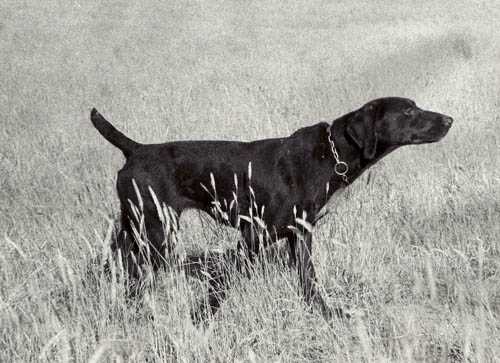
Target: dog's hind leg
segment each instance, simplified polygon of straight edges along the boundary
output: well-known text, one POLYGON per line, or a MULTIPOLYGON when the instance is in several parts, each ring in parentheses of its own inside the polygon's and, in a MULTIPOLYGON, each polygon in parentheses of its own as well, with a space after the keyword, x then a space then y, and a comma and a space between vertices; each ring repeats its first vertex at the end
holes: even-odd
POLYGON ((175 259, 174 253, 179 214, 182 210, 179 206, 167 207, 168 195, 167 190, 160 185, 155 185, 153 178, 146 172, 133 174, 129 171, 125 170, 119 173, 117 184, 118 194, 120 198, 122 217, 122 236, 116 245, 127 255, 123 262, 138 265, 132 269, 128 268, 129 272, 140 272, 141 268, 150 265, 155 272, 168 260, 175 259))
POLYGON ((216 254, 210 253, 203 256, 192 256, 188 258, 191 267, 185 270, 200 278, 203 276, 207 278, 208 286, 208 296, 206 301, 201 304, 191 315, 196 324, 206 320, 209 315, 214 315, 220 307, 227 295, 231 282, 230 276, 237 271, 244 274, 251 279, 252 266, 259 253, 259 242, 255 235, 250 224, 244 224, 241 229, 243 240, 239 242, 236 250, 231 249, 222 254, 216 254))
POLYGON ((144 198, 144 211, 143 209, 145 240, 149 255, 149 260, 155 271, 165 263, 176 263, 178 259, 176 248, 178 227, 180 214, 182 210, 179 208, 175 208, 157 200, 155 197, 150 198, 144 198))
POLYGON ((214 315, 218 310, 226 297, 231 283, 230 277, 235 271, 241 271, 241 262, 240 257, 237 251, 231 249, 222 254, 209 252, 199 256, 188 256, 183 266, 186 273, 199 279, 207 279, 208 287, 208 294, 207 299, 198 306, 192 313, 192 320, 196 323, 206 322, 207 318, 214 315))

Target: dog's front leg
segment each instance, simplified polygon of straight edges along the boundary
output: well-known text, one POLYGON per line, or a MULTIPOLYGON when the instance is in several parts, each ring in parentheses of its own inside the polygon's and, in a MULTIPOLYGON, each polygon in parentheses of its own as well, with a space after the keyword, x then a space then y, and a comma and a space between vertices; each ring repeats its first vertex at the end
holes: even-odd
POLYGON ((294 262, 298 262, 297 268, 304 298, 307 304, 317 304, 320 308, 323 315, 328 319, 335 315, 343 318, 348 317, 339 307, 332 309, 329 308, 317 288, 317 279, 315 270, 312 259, 312 233, 306 232, 303 237, 295 236, 293 241, 288 240, 290 248, 296 249, 295 251, 291 250, 289 255, 295 254, 294 262))
POLYGON ((319 303, 322 310, 326 309, 326 305, 316 287, 317 280, 315 270, 312 259, 312 233, 306 232, 303 238, 297 236, 291 245, 294 245, 295 249, 296 257, 295 261, 298 262, 298 270, 300 282, 304 298, 308 304, 315 302, 319 303))
POLYGON ((329 308, 317 288, 317 282, 316 273, 312 259, 312 234, 309 232, 305 232, 304 237, 294 236, 294 241, 288 241, 291 249, 294 247, 295 251, 290 250, 290 256, 295 255, 292 261, 298 263, 297 267, 301 286, 305 301, 310 305, 317 304, 321 310, 321 312, 325 318, 329 319, 334 315, 340 318, 350 318, 349 314, 343 311, 342 307, 329 308))

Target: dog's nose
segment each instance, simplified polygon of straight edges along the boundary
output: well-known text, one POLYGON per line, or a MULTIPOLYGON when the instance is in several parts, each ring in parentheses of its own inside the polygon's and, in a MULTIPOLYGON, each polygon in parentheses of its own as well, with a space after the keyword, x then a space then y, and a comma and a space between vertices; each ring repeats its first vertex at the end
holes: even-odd
POLYGON ((452 118, 448 116, 443 116, 443 119, 442 119, 445 126, 449 127, 451 126, 453 122, 453 118, 452 118))

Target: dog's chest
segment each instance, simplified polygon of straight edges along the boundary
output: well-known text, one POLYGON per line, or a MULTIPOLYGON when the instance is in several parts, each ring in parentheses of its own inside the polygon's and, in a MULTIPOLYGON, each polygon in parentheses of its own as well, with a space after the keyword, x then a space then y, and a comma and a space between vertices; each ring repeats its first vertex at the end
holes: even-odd
POLYGON ((340 196, 344 194, 345 192, 346 186, 342 186, 335 190, 324 205, 317 214, 316 221, 324 217, 333 211, 336 206, 340 196))

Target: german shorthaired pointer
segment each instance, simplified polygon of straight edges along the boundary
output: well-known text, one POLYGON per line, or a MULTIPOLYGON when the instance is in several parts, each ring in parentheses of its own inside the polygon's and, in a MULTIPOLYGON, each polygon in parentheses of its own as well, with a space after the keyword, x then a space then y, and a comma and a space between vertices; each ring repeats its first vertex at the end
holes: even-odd
MULTIPOLYGON (((219 141, 179 141, 160 144, 142 144, 132 140, 116 129, 94 108, 91 112, 91 121, 104 138, 123 152, 127 161, 118 174, 117 189, 121 204, 121 231, 112 249, 119 252, 131 277, 140 277, 143 262, 149 262, 155 269, 174 254, 176 220, 186 208, 194 208, 204 211, 220 222, 229 224, 240 230, 243 238, 238 244, 239 253, 231 255, 233 260, 242 255, 251 263, 261 248, 272 242, 285 238, 288 242, 290 251, 289 264, 298 267, 301 285, 306 302, 317 303, 326 316, 332 313, 315 287, 316 277, 311 257, 312 229, 317 220, 319 212, 336 190, 346 187, 377 161, 400 146, 436 142, 445 136, 452 124, 452 117, 421 109, 411 99, 388 97, 370 101, 359 109, 334 120, 331 124, 322 122, 298 130, 288 137, 267 139, 249 142, 219 141), (261 238, 264 228, 266 238, 261 238)), ((214 279, 209 295, 209 306, 212 313, 216 311, 225 295, 221 288, 224 282, 214 279)))

